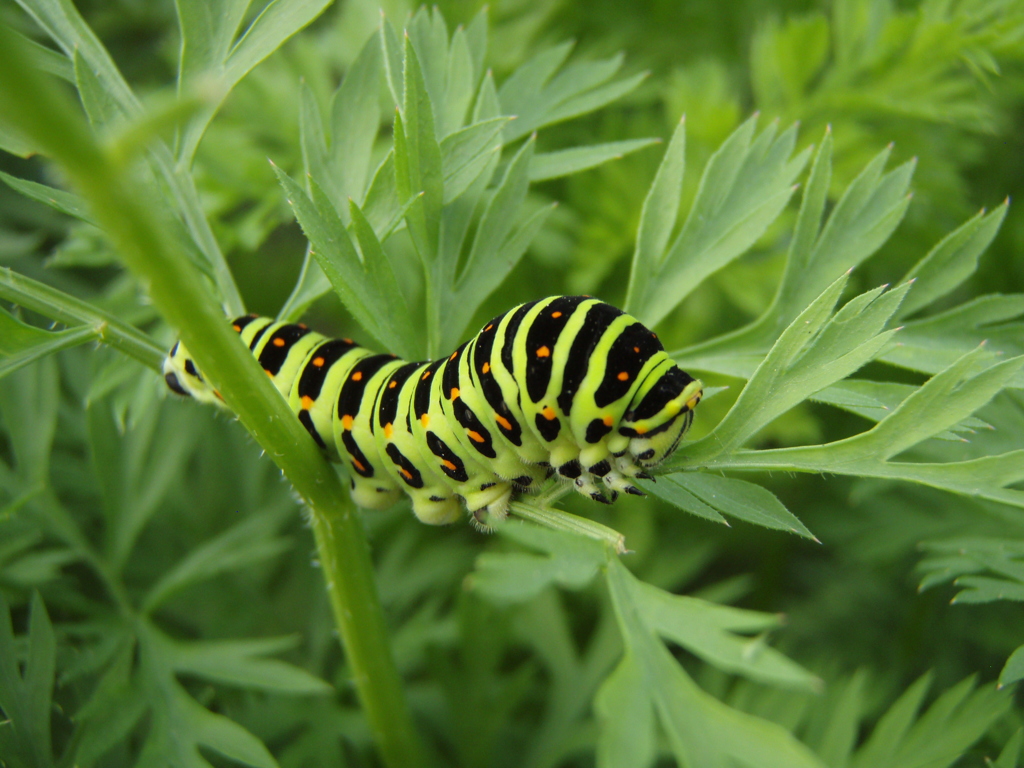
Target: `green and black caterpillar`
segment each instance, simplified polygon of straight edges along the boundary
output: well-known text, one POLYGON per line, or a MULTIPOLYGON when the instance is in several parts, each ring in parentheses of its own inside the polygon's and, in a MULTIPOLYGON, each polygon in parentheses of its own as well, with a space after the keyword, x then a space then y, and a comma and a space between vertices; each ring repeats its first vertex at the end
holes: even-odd
MULTIPOLYGON (((300 325, 249 315, 232 324, 317 443, 331 459, 349 467, 353 500, 362 507, 378 509, 392 505, 403 490, 411 497, 414 514, 426 524, 447 524, 460 517, 460 497, 478 522, 504 517, 513 493, 534 491, 553 473, 573 483, 577 491, 597 501, 612 502, 620 492, 640 494, 633 482, 676 450, 702 396, 702 385, 669 359, 656 335, 633 317, 604 302, 586 296, 559 296, 523 304, 497 317, 445 359, 409 363, 389 354, 376 354, 347 339, 329 339, 300 325)), ((174 392, 205 402, 221 402, 181 343, 175 344, 164 364, 165 381, 174 392)))

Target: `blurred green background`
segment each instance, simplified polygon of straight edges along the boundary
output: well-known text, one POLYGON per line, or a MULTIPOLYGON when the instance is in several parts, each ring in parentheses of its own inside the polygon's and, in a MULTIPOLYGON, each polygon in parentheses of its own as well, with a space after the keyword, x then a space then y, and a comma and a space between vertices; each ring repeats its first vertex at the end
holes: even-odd
MULTIPOLYGON (((542 132, 540 151, 647 136, 666 140, 683 114, 687 123, 686 207, 709 155, 749 115, 800 126, 800 147, 818 142, 829 124, 834 138, 834 196, 889 142, 894 145, 890 167, 916 157, 912 207, 892 239, 852 277, 858 291, 897 279, 940 238, 978 211, 1024 192, 1024 1, 905 2, 866 0, 682 3, 665 0, 498 0, 490 3, 489 61, 499 82, 534 53, 571 37, 583 60, 625 54, 625 73, 648 72, 643 85, 609 107, 542 132)), ((231 692, 193 681, 191 692, 263 738, 283 765, 367 764, 366 737, 342 663, 309 536, 286 486, 236 423, 164 398, 157 377, 106 349, 76 349, 25 374, 0 403, 7 430, 56 429, 53 481, 86 536, 101 525, 98 499, 153 507, 120 577, 128 599, 256 509, 241 537, 247 554, 214 582, 189 586, 168 599, 160 619, 178 637, 292 636, 285 658, 339 688, 316 705, 276 692, 231 692), (114 471, 96 471, 95 443, 107 444, 114 471), (166 474, 152 474, 171 454, 178 460, 166 474), (125 387, 142 375, 153 386, 125 387)), ((996 505, 907 485, 834 477, 758 476, 822 540, 822 545, 740 523, 728 529, 669 511, 651 500, 622 499, 609 511, 569 499, 569 510, 602 520, 628 536, 628 566, 657 586, 788 617, 772 643, 825 679, 831 697, 861 675, 864 723, 871 724, 916 678, 932 669, 939 692, 972 674, 992 682, 1024 635, 1019 602, 950 605, 956 590, 947 583, 920 593, 922 545, 965 537, 1024 540, 1024 517, 996 505)), ((461 587, 478 552, 496 545, 463 526, 437 530, 416 525, 403 506, 367 519, 401 669, 411 676, 414 707, 442 733, 453 765, 591 764, 593 758, 571 746, 517 762, 509 748, 542 732, 553 683, 535 635, 563 630, 582 650, 600 636, 601 596, 563 594, 559 625, 494 608, 461 587)), ((384 12, 402 20, 413 4, 349 0, 337 3, 235 87, 199 147, 194 170, 205 209, 251 311, 273 315, 288 298, 307 246, 267 159, 296 176, 302 171, 298 129, 300 79, 325 102, 384 12)), ((480 321, 522 300, 558 293, 589 293, 622 304, 640 209, 663 150, 654 146, 576 176, 538 184, 530 194, 560 204, 509 279, 485 304, 480 321)), ((0 586, 22 631, 32 590, 39 589, 53 618, 91 616, 91 624, 61 636, 54 740, 63 744, 100 668, 116 654, 102 645, 105 588, 52 544, 52 533, 19 517, 10 497, 0 499, 0 586)), ((172 337, 98 233, 0 185, 0 264, 87 299, 171 342, 172 337)), ((793 226, 793 206, 749 253, 701 287, 661 328, 667 349, 693 343, 746 323, 769 305, 784 264, 776 244, 793 226)), ((171 0, 81 0, 76 5, 146 103, 170 98, 179 44, 171 0)), ((1012 203, 1002 229, 974 275, 942 304, 950 307, 979 294, 1024 292, 1024 210, 1012 203)), ((831 441, 865 429, 860 418, 805 402, 759 436, 759 447, 831 441)), ((812 697, 773 700, 679 654, 703 687, 741 707, 795 727, 816 708, 812 697)), ((1017 389, 991 407, 986 445, 1008 450, 1024 446, 1024 398, 1017 389)), ((958 765, 983 766, 1020 726, 1019 705, 993 723, 958 765)), ((331 294, 312 307, 306 322, 324 332, 359 336, 331 294)), ((51 165, 0 153, 0 171, 60 186, 51 165)), ((128 764, 139 744, 130 738, 95 754, 99 765, 128 764)), ((450 26, 471 21, 484 2, 438 2, 450 26)), ((704 405, 694 432, 701 435, 722 416, 734 395, 704 405)), ((40 34, 13 3, 3 3, 0 18, 34 39, 40 34)), ((924 377, 888 370, 885 375, 916 384, 924 377)))

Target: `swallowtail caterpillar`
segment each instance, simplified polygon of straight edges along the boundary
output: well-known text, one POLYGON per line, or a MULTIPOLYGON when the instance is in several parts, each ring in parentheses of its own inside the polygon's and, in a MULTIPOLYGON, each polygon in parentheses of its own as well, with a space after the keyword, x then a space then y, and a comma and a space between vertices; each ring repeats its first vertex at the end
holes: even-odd
MULTIPOLYGON (((232 324, 310 434, 331 460, 347 466, 354 501, 361 507, 385 509, 407 492, 417 518, 428 524, 447 524, 459 519, 463 503, 478 523, 505 516, 513 494, 534 492, 554 473, 584 495, 600 502, 613 502, 619 492, 643 495, 632 482, 675 452, 702 397, 702 385, 669 359, 656 335, 633 317, 604 302, 586 296, 558 296, 522 304, 497 317, 447 357, 435 361, 407 362, 388 354, 376 354, 347 339, 329 339, 305 327, 249 314, 232 324)), ((182 343, 171 349, 163 367, 167 385, 178 394, 220 405, 220 397, 206 382, 182 343)))

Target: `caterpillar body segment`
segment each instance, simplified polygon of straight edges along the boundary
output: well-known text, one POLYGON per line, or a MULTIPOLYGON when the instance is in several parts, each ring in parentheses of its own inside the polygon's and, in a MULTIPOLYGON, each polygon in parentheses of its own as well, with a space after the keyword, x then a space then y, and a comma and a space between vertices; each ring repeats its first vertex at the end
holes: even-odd
POLYGON ((288 396, 290 406, 314 439, 325 451, 332 461, 339 462, 344 460, 333 437, 334 424, 337 417, 337 397, 332 397, 327 393, 339 393, 357 362, 372 354, 349 340, 337 339, 332 340, 324 339, 312 351, 303 364, 299 378, 290 389, 288 396))
MULTIPOLYGON (((406 492, 419 519, 430 524, 448 524, 459 517, 463 503, 479 523, 505 516, 510 499, 517 493, 536 491, 552 473, 573 484, 578 492, 600 502, 612 502, 619 492, 640 493, 631 481, 661 462, 678 447, 702 395, 702 385, 671 362, 654 333, 623 311, 588 296, 557 296, 521 305, 489 321, 478 334, 445 358, 431 362, 405 362, 392 355, 374 353, 347 339, 329 339, 300 324, 282 323, 249 314, 232 324, 327 457, 347 467, 355 503, 368 508, 386 508, 406 492)), ((165 379, 173 392, 220 405, 220 397, 205 380, 180 342, 173 347, 164 364, 165 379)))
POLYGON ((390 506, 400 498, 401 487, 385 469, 386 461, 378 452, 373 423, 378 396, 390 376, 403 365, 394 355, 371 355, 357 362, 342 387, 337 399, 333 430, 333 438, 339 452, 344 451, 351 469, 352 498, 358 505, 372 509, 382 509, 390 506))
POLYGON ((467 508, 474 513, 478 520, 484 520, 490 514, 504 515, 512 492, 511 484, 498 476, 471 450, 463 446, 457 434, 467 430, 455 421, 449 421, 444 409, 443 379, 445 367, 456 362, 449 358, 435 362, 427 367, 414 386, 412 427, 425 462, 444 477, 459 496, 464 498, 467 508))
POLYGON ((430 524, 445 524, 455 522, 462 513, 462 505, 457 494, 441 473, 424 463, 420 450, 420 444, 412 425, 412 400, 415 389, 414 384, 429 367, 430 363, 409 363, 394 371, 381 390, 377 404, 375 437, 379 455, 388 459, 381 462, 410 497, 414 512, 421 521, 430 524))

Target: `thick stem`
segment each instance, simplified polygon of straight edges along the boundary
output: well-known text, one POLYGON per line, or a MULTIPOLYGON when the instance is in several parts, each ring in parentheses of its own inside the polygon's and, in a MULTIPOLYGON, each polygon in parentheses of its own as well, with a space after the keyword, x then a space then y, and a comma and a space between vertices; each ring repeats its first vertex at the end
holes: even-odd
POLYGON ((328 464, 244 345, 230 328, 199 275, 154 212, 160 210, 159 202, 151 198, 151 191, 134 182, 129 169, 115 163, 95 141, 76 110, 57 87, 28 65, 19 41, 0 24, 0 115, 41 151, 59 163, 90 206, 94 216, 170 324, 176 328, 201 368, 248 430, 281 469, 312 510, 315 531, 342 640, 370 726, 386 764, 394 768, 424 764, 424 756, 392 656, 363 530, 334 469, 328 464))

